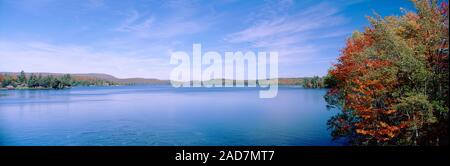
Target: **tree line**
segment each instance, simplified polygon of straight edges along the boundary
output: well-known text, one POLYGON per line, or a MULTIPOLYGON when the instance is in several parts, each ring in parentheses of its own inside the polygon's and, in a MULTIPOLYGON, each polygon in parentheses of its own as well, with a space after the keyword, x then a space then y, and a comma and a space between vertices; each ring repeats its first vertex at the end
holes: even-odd
POLYGON ((325 80, 326 80, 326 77, 321 77, 315 76, 311 78, 303 78, 302 86, 305 88, 327 88, 328 86, 325 80))
POLYGON ((448 43, 449 31, 448 2, 443 1, 440 5, 436 0, 412 0, 417 11, 403 11, 403 15, 382 17, 378 16, 368 18, 371 25, 361 32, 355 32, 348 40, 336 64, 328 73, 328 83, 331 87, 325 97, 331 108, 337 108, 342 111, 327 122, 335 139, 343 138, 351 144, 360 145, 448 145, 449 79, 448 43))
POLYGON ((65 74, 61 76, 55 76, 51 75, 43 76, 40 74, 33 74, 33 73, 28 76, 23 70, 17 76, 5 74, 0 76, 0 88, 5 88, 28 89, 60 89, 69 88, 73 86, 78 86, 101 85, 112 85, 115 83, 108 81, 104 80, 92 79, 75 79, 69 74, 65 74))
POLYGON ((329 88, 328 78, 327 76, 322 77, 316 76, 312 76, 314 77, 308 77, 290 78, 279 78, 278 81, 278 85, 285 86, 300 86, 304 88, 312 89, 317 88, 329 88))

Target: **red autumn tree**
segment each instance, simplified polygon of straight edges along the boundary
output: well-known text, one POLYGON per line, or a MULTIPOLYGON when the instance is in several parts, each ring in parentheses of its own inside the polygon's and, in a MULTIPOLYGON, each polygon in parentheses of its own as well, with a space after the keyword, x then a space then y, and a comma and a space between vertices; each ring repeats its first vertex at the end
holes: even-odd
POLYGON ((448 134, 441 129, 448 129, 448 83, 448 67, 448 29, 448 5, 444 4, 439 7, 436 1, 413 1, 417 8, 417 13, 409 12, 400 17, 393 16, 369 18, 372 25, 363 32, 356 32, 347 42, 337 63, 329 73, 328 78, 334 83, 325 98, 331 106, 341 109, 341 113, 329 120, 328 124, 333 130, 333 137, 347 137, 351 143, 366 145, 409 144, 413 145, 424 144, 442 144, 442 139, 448 139, 448 134))

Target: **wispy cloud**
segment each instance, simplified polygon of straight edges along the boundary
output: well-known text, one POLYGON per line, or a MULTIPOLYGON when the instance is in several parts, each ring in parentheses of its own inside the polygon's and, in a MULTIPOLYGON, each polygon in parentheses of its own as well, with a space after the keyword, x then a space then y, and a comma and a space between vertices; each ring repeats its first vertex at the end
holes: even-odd
MULTIPOLYGON (((308 8, 296 13, 288 15, 284 15, 285 10, 272 10, 272 15, 262 21, 257 20, 250 26, 240 31, 228 35, 226 41, 233 43, 250 43, 251 46, 268 50, 279 51, 281 56, 284 56, 279 61, 294 62, 301 62, 302 60, 311 59, 307 57, 313 56, 323 46, 312 44, 311 41, 346 35, 349 32, 335 29, 336 27, 345 23, 346 18, 340 15, 339 14, 339 9, 326 3, 322 3, 308 8), (274 12, 278 12, 280 14, 275 14, 274 12)), ((279 4, 279 8, 286 9, 295 2, 285 3, 279 4)), ((272 5, 271 8, 277 8, 272 5)))
POLYGON ((143 18, 137 11, 133 10, 127 17, 115 30, 121 32, 130 32, 135 33, 140 36, 145 36, 150 32, 154 21, 154 17, 151 17, 143 18))
POLYGON ((105 5, 105 4, 104 0, 88 0, 88 6, 94 8, 100 7, 105 5))
POLYGON ((318 30, 322 28, 330 28, 331 26, 340 24, 344 22, 345 18, 341 16, 337 15, 338 10, 329 6, 325 4, 320 4, 320 5, 309 8, 307 10, 292 16, 278 17, 274 17, 270 20, 261 21, 239 32, 233 33, 228 37, 228 41, 233 42, 250 42, 272 38, 278 36, 289 36, 300 32, 304 32, 310 30, 318 30), (325 8, 328 10, 323 10, 325 8))
POLYGON ((165 1, 162 6, 167 10, 167 13, 177 13, 173 15, 169 14, 162 16, 157 13, 150 14, 139 12, 135 10, 131 11, 122 22, 115 30, 121 32, 127 32, 142 38, 168 38, 185 35, 195 34, 207 30, 215 21, 216 16, 212 15, 205 15, 201 13, 201 9, 198 9, 194 4, 195 1, 177 1, 165 1))

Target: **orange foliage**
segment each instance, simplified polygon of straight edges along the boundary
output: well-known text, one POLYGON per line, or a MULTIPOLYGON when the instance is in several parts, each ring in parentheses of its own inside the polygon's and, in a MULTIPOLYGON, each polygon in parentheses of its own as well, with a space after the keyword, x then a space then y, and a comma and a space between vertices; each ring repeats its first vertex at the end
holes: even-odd
POLYGON ((340 83, 329 92, 338 91, 344 91, 344 95, 345 103, 343 107, 344 111, 349 110, 353 110, 357 116, 361 117, 361 120, 355 124, 356 132, 363 135, 368 135, 374 138, 378 141, 386 141, 396 136, 405 125, 395 125, 383 120, 382 116, 392 114, 396 112, 392 107, 396 100, 395 98, 389 96, 386 92, 395 87, 396 82, 388 79, 380 78, 380 75, 370 75, 376 71, 393 64, 389 61, 378 58, 363 58, 359 57, 361 52, 367 47, 369 47, 373 44, 374 40, 371 29, 367 29, 362 35, 348 40, 346 46, 342 51, 342 53, 339 59, 339 63, 335 65, 335 69, 330 71, 331 75, 335 76, 340 83))
POLYGON ((356 135, 355 140, 370 144, 388 144, 405 143, 396 141, 401 139, 413 145, 420 144, 427 144, 431 142, 439 142, 441 136, 445 139, 446 131, 440 129, 448 129, 448 117, 445 110, 448 110, 448 49, 449 45, 448 38, 448 3, 444 1, 439 7, 433 3, 437 1, 414 1, 419 12, 410 12, 400 17, 377 18, 371 19, 373 26, 360 33, 355 33, 351 38, 347 40, 346 45, 333 69, 329 71, 329 78, 333 78, 334 84, 328 92, 326 98, 330 104, 342 109, 343 113, 333 118, 327 123, 337 131, 333 135, 340 136, 352 136, 356 135), (436 124, 436 117, 440 117, 440 122, 436 124), (410 98, 409 94, 415 97, 410 98))

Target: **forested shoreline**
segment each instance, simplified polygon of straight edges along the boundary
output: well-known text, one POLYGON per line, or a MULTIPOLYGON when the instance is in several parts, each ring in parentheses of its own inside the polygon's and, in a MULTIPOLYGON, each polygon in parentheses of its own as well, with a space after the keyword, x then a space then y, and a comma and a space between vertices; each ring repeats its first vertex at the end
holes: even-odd
POLYGON ((10 75, 0 75, 0 88, 3 89, 61 89, 70 88, 74 86, 90 86, 94 85, 103 86, 116 85, 116 83, 109 81, 97 79, 77 78, 72 77, 70 74, 65 74, 61 76, 48 75, 44 76, 41 74, 36 74, 32 73, 28 75, 22 70, 18 76, 10 75))
MULTIPOLYGON (((132 78, 120 79, 110 75, 104 74, 73 74, 51 73, 26 73, 23 71, 17 73, 8 72, 0 73, 0 89, 60 89, 69 88, 73 86, 98 86, 121 85, 170 85, 170 81, 168 80, 149 79, 141 78, 132 78)), ((313 76, 313 77, 284 78, 279 78, 277 83, 281 86, 292 86, 310 89, 323 88, 329 88, 328 77, 313 76)), ((247 85, 247 80, 244 80, 245 84, 247 85)))

